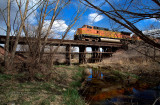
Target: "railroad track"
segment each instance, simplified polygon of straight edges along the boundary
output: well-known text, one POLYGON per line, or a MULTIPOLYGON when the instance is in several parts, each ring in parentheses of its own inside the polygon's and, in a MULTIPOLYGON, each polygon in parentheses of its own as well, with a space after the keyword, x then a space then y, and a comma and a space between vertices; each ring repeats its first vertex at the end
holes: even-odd
MULTIPOLYGON (((122 45, 121 43, 117 43, 105 42, 97 42, 85 41, 69 40, 53 39, 47 39, 47 41, 46 45, 51 45, 58 46, 56 45, 64 46, 68 45, 73 46, 83 46, 90 47, 94 46, 105 47, 121 47, 122 45)), ((27 42, 32 43, 36 42, 37 39, 35 38, 27 37, 29 38, 25 37, 20 37, 19 40, 18 44, 25 45, 29 43, 27 42)), ((6 36, 2 35, 0 35, 0 44, 5 44, 6 38, 6 36)), ((16 38, 15 36, 11 36, 10 38, 10 42, 13 43, 14 43, 14 42, 16 38)), ((43 44, 43 39, 44 41, 43 37, 41 40, 43 44)))

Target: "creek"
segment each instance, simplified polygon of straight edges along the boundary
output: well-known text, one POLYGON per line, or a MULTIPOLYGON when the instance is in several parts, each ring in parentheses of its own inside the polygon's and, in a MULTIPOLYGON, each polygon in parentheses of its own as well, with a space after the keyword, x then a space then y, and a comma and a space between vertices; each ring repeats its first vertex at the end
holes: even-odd
POLYGON ((136 79, 135 78, 131 79, 130 78, 129 76, 123 76, 116 72, 112 72, 108 70, 100 70, 89 68, 90 73, 91 74, 85 77, 85 81, 82 83, 82 87, 80 91, 81 95, 85 98, 86 102, 90 104, 91 105, 152 105, 154 102, 154 105, 160 105, 160 100, 154 101, 160 97, 160 86, 150 86, 150 85, 146 83, 140 82, 136 79))

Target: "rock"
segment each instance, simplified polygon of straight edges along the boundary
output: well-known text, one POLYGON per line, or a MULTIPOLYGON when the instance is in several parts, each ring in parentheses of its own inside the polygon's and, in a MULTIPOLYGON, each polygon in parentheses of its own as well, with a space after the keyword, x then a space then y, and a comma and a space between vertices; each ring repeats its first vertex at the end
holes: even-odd
POLYGON ((64 89, 63 87, 63 91, 66 91, 65 87, 64 89))
POLYGON ((10 102, 8 103, 6 104, 8 105, 16 105, 15 102, 10 102))
POLYGON ((130 78, 129 80, 129 84, 135 84, 137 81, 137 79, 135 78, 130 78))
POLYGON ((96 85, 100 87, 101 86, 105 86, 106 84, 104 81, 95 79, 92 79, 92 81, 90 81, 91 84, 96 85))
POLYGON ((114 75, 110 74, 108 74, 108 75, 103 77, 105 81, 112 82, 110 81, 114 82, 122 80, 118 77, 114 75))
POLYGON ((123 80, 124 84, 132 85, 136 83, 137 81, 137 79, 130 76, 128 76, 126 80, 125 78, 124 82, 123 80))
POLYGON ((87 69, 83 70, 83 74, 84 76, 88 76, 91 75, 91 70, 89 68, 85 68, 87 69))

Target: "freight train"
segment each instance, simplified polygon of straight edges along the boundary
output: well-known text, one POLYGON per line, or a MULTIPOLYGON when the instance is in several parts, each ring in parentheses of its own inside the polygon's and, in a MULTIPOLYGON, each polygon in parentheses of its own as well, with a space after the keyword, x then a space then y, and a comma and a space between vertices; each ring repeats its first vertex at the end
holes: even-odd
POLYGON ((75 35, 74 36, 74 40, 78 40, 93 41, 100 41, 98 42, 104 41, 111 42, 115 42, 119 43, 125 41, 131 42, 140 40, 140 38, 136 36, 135 35, 131 37, 130 34, 132 33, 128 32, 123 32, 125 31, 118 32, 112 31, 106 28, 99 27, 87 25, 83 25, 82 28, 78 28, 75 35))

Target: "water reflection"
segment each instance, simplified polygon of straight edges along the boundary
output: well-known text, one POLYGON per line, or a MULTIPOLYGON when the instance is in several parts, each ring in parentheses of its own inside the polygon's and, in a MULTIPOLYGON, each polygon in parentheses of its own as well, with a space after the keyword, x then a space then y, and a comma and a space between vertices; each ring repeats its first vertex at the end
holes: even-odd
POLYGON ((90 74, 87 78, 87 81, 91 81, 93 79, 103 79, 103 75, 100 70, 93 70, 90 68, 89 67, 89 71, 91 75, 90 74))
MULTIPOLYGON (((149 89, 149 85, 145 84, 136 84, 133 86, 127 86, 126 88, 122 82, 118 81, 106 81, 105 78, 106 74, 102 73, 102 71, 98 70, 94 70, 90 69, 91 76, 88 76, 87 81, 85 81, 85 84, 84 89, 82 93, 84 94, 81 94, 85 97, 86 101, 90 103, 90 105, 128 105, 152 105, 156 98, 160 97, 160 91, 158 87, 150 88, 149 89)), ((157 101, 155 105, 160 105, 160 101, 157 101)))

